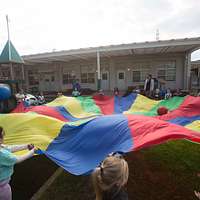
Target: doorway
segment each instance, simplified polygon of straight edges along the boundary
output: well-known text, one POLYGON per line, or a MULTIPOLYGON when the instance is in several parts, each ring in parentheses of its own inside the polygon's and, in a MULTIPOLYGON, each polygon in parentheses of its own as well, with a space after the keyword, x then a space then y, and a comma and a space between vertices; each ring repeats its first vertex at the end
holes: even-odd
POLYGON ((125 75, 125 71, 121 70, 119 71, 117 71, 117 86, 119 90, 126 90, 126 86, 125 75))
POLYGON ((101 86, 102 90, 109 90, 109 72, 108 71, 104 71, 103 73, 102 71, 102 75, 101 86))

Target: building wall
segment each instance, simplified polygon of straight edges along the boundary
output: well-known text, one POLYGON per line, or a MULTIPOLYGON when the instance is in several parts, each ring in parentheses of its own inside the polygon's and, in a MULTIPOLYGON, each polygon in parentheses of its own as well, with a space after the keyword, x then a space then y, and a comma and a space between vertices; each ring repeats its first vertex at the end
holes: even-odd
POLYGON ((152 74, 153 77, 157 78, 158 76, 158 69, 161 68, 167 64, 174 63, 176 68, 176 76, 175 81, 166 81, 166 87, 175 88, 183 88, 183 84, 184 64, 184 54, 170 55, 163 54, 165 55, 151 55, 147 56, 129 57, 123 57, 113 58, 111 65, 115 69, 112 69, 113 80, 112 81, 111 88, 112 88, 117 85, 117 71, 122 70, 126 71, 125 72, 126 82, 126 86, 133 86, 142 85, 144 84, 144 80, 147 74, 152 74), (141 77, 140 81, 136 82, 133 82, 133 71, 141 71, 141 77))
MULTIPOLYGON (((184 88, 184 78, 185 54, 163 54, 161 55, 154 55, 132 56, 115 57, 105 58, 100 59, 102 78, 102 85, 105 90, 113 90, 114 87, 118 87, 122 90, 126 90, 128 86, 136 86, 143 85, 146 75, 150 73, 154 77, 163 76, 163 73, 165 73, 169 79, 175 69, 175 80, 166 81, 166 87, 175 88, 184 88), (135 72, 134 75, 136 81, 133 82, 133 71, 135 72), (123 78, 123 75, 125 79, 118 79, 118 77, 123 78)), ((57 62, 46 64, 37 64, 29 66, 25 66, 26 72, 27 89, 31 88, 36 87, 41 91, 65 91, 73 87, 71 83, 73 79, 78 79, 80 83, 82 88, 90 88, 96 91, 97 85, 97 67, 96 60, 97 59, 93 58, 88 60, 78 60, 70 62, 57 62), (29 81, 35 79, 30 77, 35 76, 36 81, 29 81), (32 71, 34 74, 33 76, 32 71)))

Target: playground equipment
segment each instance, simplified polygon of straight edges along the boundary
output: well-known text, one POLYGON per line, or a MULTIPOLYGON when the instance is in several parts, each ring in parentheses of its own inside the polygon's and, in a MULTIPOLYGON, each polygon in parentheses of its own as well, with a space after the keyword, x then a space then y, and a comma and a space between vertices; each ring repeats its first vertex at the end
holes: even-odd
POLYGON ((11 94, 11 90, 8 84, 6 84, 0 83, 0 100, 4 100, 10 98, 11 94))
POLYGON ((11 112, 15 107, 16 109, 17 103, 17 102, 16 98, 14 94, 13 84, 9 84, 4 82, 5 81, 1 81, 0 84, 0 113, 7 113, 11 112))

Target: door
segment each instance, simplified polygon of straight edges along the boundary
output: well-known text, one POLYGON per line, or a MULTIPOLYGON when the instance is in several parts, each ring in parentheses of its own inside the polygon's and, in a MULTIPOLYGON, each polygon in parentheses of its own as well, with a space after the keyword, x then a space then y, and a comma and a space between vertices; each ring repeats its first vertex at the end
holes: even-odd
POLYGON ((117 72, 117 86, 119 90, 126 90, 126 86, 125 75, 125 71, 120 70, 120 71, 117 72))
POLYGON ((41 88, 40 86, 42 92, 43 91, 55 91, 55 84, 56 86, 55 81, 55 77, 54 73, 43 73, 42 75, 41 88))
POLYGON ((104 71, 103 73, 102 71, 102 75, 101 86, 102 90, 109 90, 109 72, 108 71, 104 71))

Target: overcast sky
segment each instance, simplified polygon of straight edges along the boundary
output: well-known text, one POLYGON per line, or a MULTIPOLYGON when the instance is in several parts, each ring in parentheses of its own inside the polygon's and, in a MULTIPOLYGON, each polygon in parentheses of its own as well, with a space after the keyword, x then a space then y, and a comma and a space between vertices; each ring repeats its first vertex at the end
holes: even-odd
MULTIPOLYGON (((196 37, 200 37, 200 0, 19 0, 15 1, 11 0, 1 1, 0 12, 0 53, 7 39, 7 35, 5 15, 8 14, 10 19, 10 30, 11 40, 18 51, 22 55, 37 53, 47 52, 80 48, 85 47, 92 47, 104 45, 127 43, 137 42, 152 41, 156 39, 156 29, 159 29, 160 36, 160 40, 176 38, 196 37)), ((192 60, 200 59, 200 51, 192 54, 192 60)))

